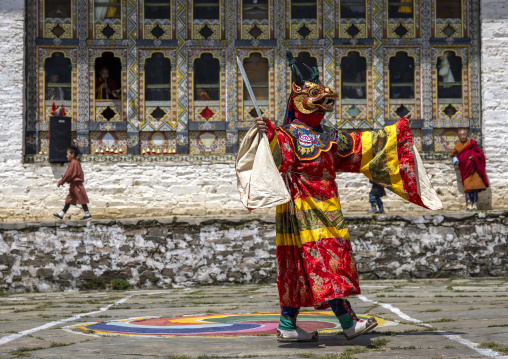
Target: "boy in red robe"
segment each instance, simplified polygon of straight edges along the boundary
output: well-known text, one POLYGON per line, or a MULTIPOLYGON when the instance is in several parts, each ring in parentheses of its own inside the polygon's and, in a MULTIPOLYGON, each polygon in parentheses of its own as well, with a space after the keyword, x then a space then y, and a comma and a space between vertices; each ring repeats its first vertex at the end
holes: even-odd
POLYGON ((333 112, 338 94, 336 90, 320 85, 318 69, 308 67, 311 77, 305 80, 297 67, 292 54, 288 51, 289 64, 293 72, 292 92, 289 99, 285 125, 278 128, 265 117, 255 119, 258 132, 267 134, 275 164, 286 182, 291 198, 290 202, 277 206, 276 212, 277 280, 281 309, 281 313, 277 335, 278 341, 318 341, 318 332, 307 333, 296 325, 300 307, 331 308, 337 317, 348 340, 369 332, 379 324, 373 316, 364 321, 356 315, 347 298, 361 293, 356 265, 347 228, 342 213, 335 179, 337 171, 362 173, 374 183, 392 191, 403 199, 429 209, 441 209, 442 205, 431 185, 420 158, 413 144, 412 135, 407 118, 402 118, 395 124, 380 130, 360 132, 351 134, 320 124, 326 112, 333 112))
POLYGON ((84 179, 84 174, 80 164, 76 157, 79 153, 77 147, 70 147, 67 151, 67 159, 71 162, 63 178, 59 181, 57 186, 59 187, 66 183, 70 183, 69 193, 66 199, 64 209, 59 213, 52 214, 57 218, 62 220, 71 204, 74 205, 81 204, 86 215, 80 220, 88 220, 92 218, 87 205, 89 202, 83 183, 84 179))

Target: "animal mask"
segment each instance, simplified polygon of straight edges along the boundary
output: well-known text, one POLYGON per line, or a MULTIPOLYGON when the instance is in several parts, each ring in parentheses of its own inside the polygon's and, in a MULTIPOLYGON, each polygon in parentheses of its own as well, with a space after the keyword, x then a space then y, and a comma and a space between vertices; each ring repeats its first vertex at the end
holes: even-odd
POLYGON ((308 65, 304 64, 310 74, 310 78, 304 78, 297 66, 291 51, 287 50, 286 54, 292 71, 292 91, 288 101, 287 114, 285 123, 290 123, 296 118, 301 120, 310 119, 309 115, 313 115, 311 121, 315 124, 320 122, 325 113, 334 111, 335 102, 338 97, 338 93, 335 89, 329 88, 321 84, 319 80, 319 71, 315 67, 311 69, 308 65))

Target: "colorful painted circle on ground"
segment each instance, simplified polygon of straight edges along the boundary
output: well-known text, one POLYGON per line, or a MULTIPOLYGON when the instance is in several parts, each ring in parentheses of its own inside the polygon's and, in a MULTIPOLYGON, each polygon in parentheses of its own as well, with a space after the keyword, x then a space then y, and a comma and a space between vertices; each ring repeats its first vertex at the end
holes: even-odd
MULTIPOLYGON (((114 321, 96 322, 75 326, 74 328, 106 335, 158 336, 229 336, 272 335, 276 334, 280 313, 255 313, 253 314, 232 314, 171 317, 140 317, 114 321)), ((334 334, 342 331, 339 323, 333 312, 301 312, 298 317, 298 325, 303 329, 310 332, 316 330, 323 334, 334 334)), ((382 318, 376 318, 380 326, 387 323, 382 318)), ((368 319, 368 315, 358 315, 362 319, 368 319)))

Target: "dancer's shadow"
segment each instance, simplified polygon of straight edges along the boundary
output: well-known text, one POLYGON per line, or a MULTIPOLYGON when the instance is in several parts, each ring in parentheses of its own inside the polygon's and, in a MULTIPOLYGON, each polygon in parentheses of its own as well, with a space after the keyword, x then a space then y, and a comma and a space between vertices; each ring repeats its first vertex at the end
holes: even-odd
MULTIPOLYGON (((372 340, 382 337, 387 338, 393 337, 385 333, 379 332, 372 332, 360 336, 354 339, 348 341, 343 334, 331 335, 321 335, 318 342, 299 342, 279 343, 279 348, 302 349, 312 349, 328 347, 363 346, 361 347, 366 347, 370 345, 372 340)), ((420 331, 422 332, 400 333, 396 333, 392 336, 413 336, 444 335, 442 334, 451 335, 458 335, 465 334, 464 332, 448 331, 420 331)))
POLYGON ((313 349, 321 347, 330 347, 337 346, 341 347, 346 346, 367 346, 372 339, 384 335, 377 335, 370 333, 348 341, 343 334, 331 335, 320 335, 318 342, 297 342, 279 343, 279 348, 304 349, 313 349))

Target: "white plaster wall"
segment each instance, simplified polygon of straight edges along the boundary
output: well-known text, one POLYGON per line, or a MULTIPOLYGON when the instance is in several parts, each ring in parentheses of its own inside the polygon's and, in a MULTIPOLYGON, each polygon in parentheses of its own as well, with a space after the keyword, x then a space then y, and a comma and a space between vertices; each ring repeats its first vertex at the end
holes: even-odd
POLYGON ((504 0, 481 0, 481 15, 482 49, 481 53, 482 79, 482 111, 484 147, 487 160, 487 171, 492 189, 492 203, 494 207, 508 208, 508 69, 508 2, 504 0))
MULTIPOLYGON (((90 209, 96 218, 119 218, 135 216, 240 216, 273 216, 274 210, 257 210, 250 213, 240 204, 233 163, 208 165, 106 164, 83 164, 86 179, 85 183, 91 202, 90 209)), ((32 165, 23 163, 23 93, 24 89, 23 28, 23 0, 0 0, 0 221, 35 220, 53 219, 51 214, 62 207, 67 188, 55 188, 66 168, 58 165, 32 165)), ((508 31, 506 24, 507 6, 504 1, 485 0, 482 16, 484 37, 483 44, 483 97, 485 145, 488 159, 489 175, 492 182, 494 208, 508 208, 507 182, 504 175, 508 170, 508 156, 506 144, 508 138, 507 123, 508 97, 506 90, 508 83, 508 48, 508 31)), ((431 180, 441 196, 446 210, 464 209, 464 201, 458 190, 456 173, 448 163, 427 163, 431 180)), ((368 199, 369 186, 366 178, 358 174, 339 174, 338 179, 340 197, 345 211, 364 211, 369 208, 368 199)), ((388 212, 423 211, 418 207, 404 202, 391 193, 384 202, 388 212)), ((70 209, 71 218, 77 218, 82 214, 76 209, 70 209)), ((481 193, 482 202, 489 202, 489 193, 481 193)))

